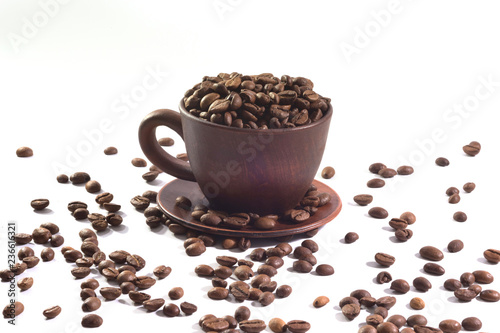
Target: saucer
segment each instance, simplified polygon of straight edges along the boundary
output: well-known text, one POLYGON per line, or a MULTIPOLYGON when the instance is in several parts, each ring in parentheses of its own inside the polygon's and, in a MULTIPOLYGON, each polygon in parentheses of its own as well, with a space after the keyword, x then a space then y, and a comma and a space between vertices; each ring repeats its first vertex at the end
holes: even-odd
POLYGON ((192 207, 201 204, 205 205, 210 208, 208 201, 203 194, 197 183, 176 179, 167 184, 159 191, 157 199, 158 205, 171 220, 191 229, 206 233, 231 237, 262 238, 271 238, 287 236, 299 234, 321 227, 331 221, 338 215, 341 210, 342 204, 339 196, 332 188, 317 180, 313 180, 313 183, 319 192, 325 192, 331 194, 331 199, 329 203, 319 208, 315 214, 305 221, 297 224, 292 223, 278 219, 275 229, 269 230, 260 230, 256 229, 251 226, 247 226, 241 229, 231 229, 208 226, 194 219, 191 215, 192 211, 183 209, 175 205, 175 199, 180 196, 184 196, 190 199, 192 203, 192 207))

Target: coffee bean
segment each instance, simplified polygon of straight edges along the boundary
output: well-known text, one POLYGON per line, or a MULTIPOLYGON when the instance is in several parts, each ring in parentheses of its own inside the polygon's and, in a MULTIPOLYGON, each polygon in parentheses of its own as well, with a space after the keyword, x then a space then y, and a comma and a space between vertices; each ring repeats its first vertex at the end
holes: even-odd
POLYGON ((309 273, 312 269, 313 268, 311 264, 307 261, 303 260, 298 260, 293 263, 293 267, 294 271, 301 273, 309 273))
POLYGON ((48 199, 36 199, 31 201, 31 207, 35 210, 37 211, 42 210, 49 206, 49 202, 50 203, 48 199))
POLYGON ((468 193, 472 192, 475 188, 476 187, 475 183, 471 182, 467 182, 467 183, 463 185, 463 187, 464 191, 468 193))
POLYGON ((372 207, 368 212, 369 215, 374 218, 380 219, 384 219, 388 217, 388 213, 384 208, 380 207, 372 207))
POLYGON ((116 147, 113 147, 111 146, 104 149, 104 154, 107 155, 114 155, 118 153, 118 151, 116 147))
POLYGON ((404 316, 395 314, 397 315, 393 315, 387 319, 387 323, 388 322, 392 323, 399 329, 406 324, 406 319, 404 316))
MULTIPOLYGON (((370 325, 364 325, 363 327, 362 325, 358 331, 358 333, 377 333, 377 329, 374 326, 370 325)), ((378 315, 372 315, 368 317, 376 316, 378 315)))
POLYGON ((22 274, 28 268, 27 264, 23 262, 21 263, 17 262, 19 263, 17 263, 10 267, 10 272, 11 270, 13 274, 17 276, 22 274))
POLYGON ((68 176, 64 174, 61 174, 57 176, 56 179, 58 183, 67 183, 69 181, 69 177, 68 176))
POLYGON ((190 209, 192 204, 190 200, 187 197, 183 196, 178 196, 175 201, 175 205, 185 210, 189 210, 190 209))
POLYGON ((136 289, 135 285, 131 282, 125 282, 120 284, 120 288, 122 292, 122 294, 128 294, 136 289))
POLYGON ((494 278, 492 274, 486 271, 482 270, 476 270, 478 271, 474 271, 473 274, 475 278, 475 282, 478 283, 485 284, 489 284, 493 282, 494 280, 494 278))
POLYGON ((406 229, 408 225, 408 223, 406 220, 398 218, 393 218, 389 221, 389 225, 394 229, 397 230, 406 229))
POLYGON ((458 194, 459 192, 459 190, 455 187, 450 187, 446 190, 446 194, 449 196, 452 196, 454 194, 458 194))
POLYGON ((384 186, 385 186, 385 181, 383 179, 375 178, 370 180, 367 183, 367 187, 372 188, 380 188, 384 186))
POLYGON ((229 294, 229 290, 224 288, 219 287, 215 287, 211 289, 210 289, 207 294, 210 299, 217 300, 221 300, 227 298, 229 294))
POLYGON ((91 267, 94 263, 94 262, 93 258, 89 257, 84 257, 86 258, 81 258, 76 260, 76 262, 75 262, 78 267, 91 267))
POLYGON ((380 306, 377 306, 373 312, 373 314, 378 315, 379 315, 384 319, 388 317, 388 309, 384 307, 380 306))
POLYGON ((389 168, 384 168, 380 170, 379 170, 378 174, 384 178, 393 178, 397 173, 397 171, 393 169, 389 168))
POLYGON ((392 277, 390 273, 385 271, 379 272, 376 278, 377 283, 381 284, 390 282, 392 281, 392 277))
POLYGON ((173 146, 174 144, 174 140, 171 138, 169 137, 159 138, 158 143, 162 146, 173 146))
POLYGON ((134 267, 138 271, 145 267, 146 263, 144 259, 138 255, 134 255, 128 255, 126 259, 126 262, 130 265, 134 267))
POLYGON ((410 212, 403 212, 405 213, 401 214, 400 218, 404 220, 410 225, 415 223, 416 222, 416 218, 414 214, 410 212))
POLYGON ((147 166, 147 162, 144 159, 140 158, 133 158, 131 162, 133 166, 138 167, 145 167, 147 166))
POLYGON ((90 297, 86 299, 85 299, 82 305, 82 310, 85 312, 92 312, 100 308, 101 304, 101 301, 96 297, 90 297))
POLYGON ((418 277, 413 280, 413 285, 415 288, 416 289, 423 292, 426 292, 432 288, 432 285, 429 280, 424 277, 418 277))
POLYGON ((262 320, 256 319, 252 319, 254 320, 245 320, 240 322, 239 325, 240 330, 244 332, 253 333, 257 333, 262 331, 267 327, 264 321, 262 320))
POLYGON ((234 274, 239 280, 244 281, 249 279, 254 276, 254 274, 251 268, 245 265, 241 265, 243 266, 239 266, 234 270, 234 274))
POLYGON ((157 278, 162 279, 166 278, 171 272, 172 270, 171 268, 163 265, 156 267, 153 271, 153 273, 157 278))
POLYGON ((422 258, 433 261, 441 261, 444 257, 442 251, 432 246, 425 246, 420 249, 419 253, 422 257, 422 258))
POLYGON ((366 297, 371 297, 371 293, 366 290, 362 289, 358 289, 356 290, 355 290, 350 293, 350 297, 354 297, 355 298, 359 301, 361 298, 366 297))
POLYGON ((321 174, 324 179, 328 179, 332 178, 335 174, 335 169, 333 167, 329 166, 328 166, 323 169, 321 174))
POLYGON ((48 229, 41 227, 34 229, 34 231, 32 233, 33 241, 37 244, 45 244, 48 242, 52 235, 50 231, 48 229))
POLYGON ((262 217, 256 220, 254 224, 254 227, 260 230, 269 230, 273 229, 276 225, 276 221, 273 219, 268 218, 264 217, 262 217))
POLYGON ((446 319, 448 320, 444 320, 439 323, 439 329, 440 329, 445 333, 456 333, 460 332, 462 328, 461 324, 457 321, 450 319, 446 319))
POLYGON ((380 170, 381 170, 387 167, 383 163, 374 163, 369 166, 369 170, 371 173, 378 174, 380 170))
POLYGON ((443 167, 448 166, 450 164, 449 160, 443 157, 440 157, 435 160, 436 165, 443 167))
POLYGON ((344 240, 346 244, 350 244, 353 243, 359 239, 359 235, 357 233, 353 232, 349 232, 344 236, 344 240))
POLYGON ((374 258, 375 258, 375 261, 380 265, 384 267, 388 267, 392 266, 395 262, 395 257, 392 256, 388 254, 382 253, 377 253, 374 258))
POLYGON ((425 307, 425 303, 421 298, 415 297, 410 300, 410 304, 409 304, 411 308, 417 310, 421 310, 425 307))
POLYGON ((308 248, 313 254, 319 250, 319 247, 317 243, 312 240, 308 239, 309 240, 304 240, 301 244, 301 246, 308 248))
POLYGON ((455 204, 459 202, 461 198, 460 198, 459 194, 454 194, 451 196, 450 197, 448 201, 451 204, 455 204))
POLYGON ((380 333, 398 333, 399 331, 398 327, 397 326, 390 322, 385 322, 377 326, 377 332, 380 333))
POLYGON ((325 264, 321 264, 316 267, 316 273, 321 276, 326 276, 333 275, 334 273, 334 269, 331 265, 325 264))
POLYGON ((121 296, 122 292, 120 288, 106 287, 100 289, 100 294, 107 300, 114 300, 121 296))
POLYGON ((464 244, 463 243, 461 240, 454 240, 449 243, 447 248, 450 253, 455 253, 460 251, 464 248, 464 244))
POLYGON ((99 252, 94 253, 92 257, 93 260, 95 265, 99 265, 102 261, 106 260, 106 254, 101 251, 97 251, 99 252))
POLYGON ((444 283, 444 288, 450 291, 454 291, 463 287, 460 281, 455 279, 447 279, 444 283))
POLYGON ((467 273, 463 273, 460 277, 460 281, 464 287, 467 287, 475 283, 475 277, 472 273, 466 272, 467 273))
POLYGON ((82 327, 89 328, 96 328, 101 326, 103 322, 103 319, 99 316, 95 314, 90 314, 85 316, 84 316, 81 323, 82 327))
POLYGON ((385 296, 378 299, 377 298, 376 305, 379 307, 383 307, 389 310, 394 306, 396 302, 396 298, 391 296, 385 296))
POLYGON ((16 153, 17 157, 29 157, 33 156, 33 151, 31 148, 22 146, 24 147, 17 148, 16 153))
POLYGON ((181 311, 187 315, 190 315, 196 312, 197 310, 197 306, 191 303, 185 302, 184 302, 180 304, 180 307, 181 311))
POLYGON ((468 289, 474 291, 477 297, 482 291, 482 287, 476 284, 469 286, 468 289))
POLYGON ((311 326, 308 322, 301 320, 291 320, 293 321, 289 321, 286 325, 288 330, 293 333, 304 333, 308 331, 311 327, 311 326))
POLYGON ((348 320, 352 320, 358 316, 360 312, 360 306, 357 304, 345 304, 341 309, 342 313, 348 320))
POLYGON ((44 248, 41 252, 41 256, 40 254, 41 259, 45 262, 50 261, 54 258, 55 254, 53 250, 50 248, 44 248))
POLYGON ((64 237, 60 235, 53 235, 50 240, 50 243, 52 247, 58 247, 64 244, 64 237))
POLYGON ((43 315, 48 319, 52 319, 58 316, 61 312, 61 310, 62 310, 60 306, 53 306, 43 311, 43 315))
POLYGON ((29 247, 22 247, 18 252, 18 257, 21 261, 22 260, 27 257, 34 256, 34 250, 29 247))
POLYGON ((292 292, 292 287, 288 285, 280 285, 276 290, 276 295, 281 298, 285 298, 289 296, 292 292))
POLYGON ((31 288, 33 284, 33 278, 30 277, 26 277, 19 280, 18 279, 17 285, 21 291, 25 291, 31 288))
POLYGON ((84 184, 89 181, 90 181, 91 178, 89 174, 85 172, 76 172, 70 176, 70 181, 71 181, 73 185, 84 184))
POLYGON ((469 302, 476 297, 476 295, 474 291, 467 289, 456 289, 454 292, 455 297, 460 300, 465 302, 469 302))
POLYGON ((287 328, 287 326, 286 322, 279 318, 273 318, 269 321, 268 325, 269 329, 271 329, 272 332, 277 333, 281 333, 286 332, 287 328))
POLYGON ((195 273, 199 276, 213 276, 214 274, 214 270, 212 267, 203 264, 201 265, 196 266, 195 271, 195 273))
POLYGON ((485 301, 490 302, 496 302, 500 301, 500 294, 498 291, 494 290, 483 290, 479 295, 480 298, 485 301))
POLYGON ((318 296, 313 302, 313 306, 316 308, 320 308, 324 306, 330 302, 329 298, 325 296, 318 296))
MULTIPOLYGON (((366 320, 366 324, 371 325, 372 328, 374 328, 383 323, 384 322, 384 318, 381 316, 376 314, 372 314, 372 315, 367 316, 366 320)), ((365 331, 370 331, 366 329, 365 329, 365 331)), ((376 330, 376 328, 374 332, 378 331, 376 330)))
POLYGON ((351 296, 350 296, 342 298, 339 302, 339 307, 342 308, 346 305, 349 304, 354 304, 358 305, 360 304, 358 298, 351 296))
POLYGON ((130 271, 121 271, 116 278, 117 282, 121 284, 121 283, 126 282, 132 282, 134 283, 136 281, 137 277, 135 273, 130 271))
POLYGON ((156 298, 158 299, 147 300, 142 303, 143 307, 149 311, 149 312, 153 312, 158 310, 159 309, 163 306, 164 306, 165 300, 161 298, 156 298))
POLYGON ((39 262, 41 260, 37 257, 35 256, 31 256, 29 257, 23 258, 23 263, 27 265, 27 268, 32 268, 36 266, 39 262))
POLYGON ((353 200, 359 205, 361 206, 365 206, 371 203, 373 199, 373 196, 368 194, 362 194, 354 196, 353 200))
POLYGON ((427 319, 422 315, 413 315, 407 318, 407 326, 413 327, 416 326, 423 326, 427 325, 427 319))
POLYGON ((200 242, 196 242, 188 246, 185 250, 187 255, 190 256, 198 256, 205 252, 206 251, 206 247, 202 241, 200 242))
POLYGON ((485 259, 489 262, 496 264, 500 262, 500 250, 493 249, 489 249, 485 251, 484 251, 483 255, 485 259))
POLYGON ((100 191, 101 190, 101 186, 100 183, 94 180, 91 180, 87 182, 86 181, 85 188, 89 193, 96 193, 100 191))
POLYGON ((264 292, 260 295, 258 300, 259 302, 262 306, 266 306, 270 304, 274 301, 275 297, 273 293, 268 291, 264 292))
MULTIPOLYGON (((142 303, 148 300, 151 299, 151 296, 145 293, 133 290, 129 292, 129 298, 134 302, 140 304, 144 304, 142 303)), ((122 291, 123 293, 123 288, 122 291)))
POLYGON ((390 288, 391 289, 398 293, 405 294, 410 290, 410 286, 409 286, 408 282, 402 279, 398 279, 393 281, 392 282, 390 288))
POLYGON ((433 275, 441 276, 442 275, 445 273, 445 269, 441 266, 435 263, 426 263, 423 268, 426 273, 433 275))
POLYGON ((480 143, 476 141, 473 141, 467 145, 463 146, 463 150, 467 155, 471 156, 475 156, 480 152, 481 148, 481 147, 480 143))
POLYGON ((214 271, 215 276, 216 276, 222 279, 226 279, 232 275, 232 269, 228 267, 224 266, 218 266, 214 271))
POLYGON ((32 235, 31 234, 21 233, 16 233, 14 237, 15 240, 18 245, 24 245, 30 243, 32 239, 32 235))
POLYGON ((413 167, 404 165, 405 166, 402 166, 398 167, 397 172, 400 175, 409 175, 413 174, 414 170, 413 167))
POLYGON ((142 196, 136 196, 132 198, 130 202, 136 209, 140 210, 144 210, 149 207, 150 201, 148 198, 142 196))
POLYGON ((477 331, 481 329, 482 327, 482 322, 476 317, 468 317, 464 319, 461 324, 464 330, 469 331, 477 331))
POLYGON ((284 264, 284 262, 282 258, 278 256, 271 256, 266 259, 266 265, 269 265, 277 269, 283 266, 284 264))
POLYGON ((395 236, 399 241, 404 242, 405 242, 412 238, 413 234, 413 231, 409 229, 404 229, 402 230, 398 230, 395 232, 395 236))
POLYGON ((148 276, 137 276, 136 281, 135 279, 134 283, 138 289, 147 289, 153 286, 156 282, 156 280, 155 279, 148 276))

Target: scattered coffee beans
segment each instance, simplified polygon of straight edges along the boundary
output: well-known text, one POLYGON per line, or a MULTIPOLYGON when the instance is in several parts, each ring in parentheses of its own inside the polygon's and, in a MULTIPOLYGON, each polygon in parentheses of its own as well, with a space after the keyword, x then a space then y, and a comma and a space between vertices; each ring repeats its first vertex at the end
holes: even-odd
POLYGON ((384 208, 380 207, 372 207, 368 212, 369 215, 374 218, 380 219, 384 219, 388 217, 388 213, 384 208))
POLYGON ((85 316, 84 316, 81 323, 82 327, 89 328, 96 328, 101 326, 103 322, 103 319, 99 316, 95 314, 90 314, 85 316))
POLYGON ((467 220, 467 216, 464 212, 458 211, 454 213, 453 218, 455 221, 460 222, 465 222, 467 220))
POLYGON ((422 258, 433 261, 441 261, 444 257, 442 251, 435 247, 431 246, 425 246, 420 249, 419 254, 420 254, 422 258))
POLYGON ((48 199, 36 199, 32 201, 31 202, 31 207, 35 210, 37 211, 42 210, 49 206, 49 202, 50 203, 48 199))
POLYGON ((496 264, 500 262, 500 250, 493 249, 489 249, 485 251, 484 251, 483 255, 485 259, 489 262, 496 264))
POLYGON ((362 194, 354 196, 353 200, 359 205, 361 206, 365 206, 371 203, 373 199, 373 196, 368 194, 362 194))
POLYGON ((463 150, 467 155, 471 156, 475 156, 480 152, 481 148, 481 147, 480 143, 476 141, 472 141, 467 145, 463 146, 463 150))
POLYGON ((401 166, 397 169, 397 173, 400 175, 409 175, 413 174, 414 170, 413 167, 409 166, 401 166))
POLYGON ((387 283, 392 281, 392 277, 390 273, 385 271, 379 272, 376 278, 377 283, 382 284, 387 283))
POLYGON ((60 306, 53 306, 43 311, 43 315, 48 319, 52 319, 58 316, 61 312, 61 310, 62 310, 60 306))
POLYGON ((323 169, 321 174, 324 179, 328 179, 332 178, 335 174, 335 169, 333 167, 329 166, 328 166, 323 169))
POLYGON ((325 296, 319 296, 314 300, 313 305, 316 308, 320 308, 324 306, 330 302, 329 298, 325 296))
POLYGON ((375 256, 375 261, 380 265, 384 267, 388 267, 392 266, 395 262, 395 257, 392 256, 388 254, 382 253, 377 253, 375 256))
POLYGON ((449 160, 443 157, 440 157, 435 160, 436 165, 443 167, 448 166, 450 164, 449 160))
POLYGON ((467 331, 477 331, 481 329, 482 327, 482 323, 478 318, 474 317, 468 317, 463 320, 461 324, 463 329, 467 331))
POLYGON ((421 298, 415 297, 416 298, 412 298, 410 302, 410 307, 413 309, 417 310, 421 310, 425 307, 425 303, 421 298))
POLYGON ((369 180, 367 183, 367 187, 372 188, 380 188, 384 186, 385 186, 385 181, 383 179, 377 178, 376 178, 369 180))
POLYGON ((359 239, 359 235, 357 233, 353 232, 349 232, 345 235, 344 240, 346 244, 350 244, 353 243, 359 239))
POLYGON ((475 183, 471 182, 467 182, 467 183, 463 185, 463 190, 468 193, 472 192, 475 188, 476 187, 475 183))

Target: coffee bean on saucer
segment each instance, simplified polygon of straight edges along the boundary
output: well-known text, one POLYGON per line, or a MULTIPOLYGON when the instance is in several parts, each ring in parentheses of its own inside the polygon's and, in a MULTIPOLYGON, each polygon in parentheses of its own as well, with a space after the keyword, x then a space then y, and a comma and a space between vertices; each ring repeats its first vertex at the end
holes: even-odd
POLYGON ((16 155, 19 157, 29 157, 33 156, 33 150, 31 148, 27 147, 21 147, 16 150, 16 155))
POLYGON ((145 167, 147 166, 147 162, 144 159, 140 158, 133 158, 131 162, 133 166, 138 167, 145 167))
POLYGON ((185 210, 189 210, 191 208, 192 204, 190 200, 187 197, 183 196, 178 196, 175 201, 175 205, 185 210))
POLYGON ((450 164, 449 160, 443 157, 440 157, 435 160, 436 165, 443 167, 448 166, 450 164))
POLYGON ((328 179, 332 178, 335 174, 335 169, 333 167, 329 166, 328 166, 323 169, 321 174, 324 179, 328 179))

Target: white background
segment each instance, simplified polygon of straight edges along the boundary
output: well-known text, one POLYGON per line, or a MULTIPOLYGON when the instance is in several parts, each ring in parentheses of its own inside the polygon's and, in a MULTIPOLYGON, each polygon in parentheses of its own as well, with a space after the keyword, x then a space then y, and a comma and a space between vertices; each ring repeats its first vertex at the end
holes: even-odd
MULTIPOLYGON (((475 300, 467 304, 457 304, 452 294, 441 287, 446 278, 458 278, 462 272, 486 269, 498 278, 489 288, 500 290, 500 266, 485 263, 481 253, 488 248, 500 248, 498 218, 498 174, 500 83, 499 7, 496 1, 306 1, 217 0, 195 1, 68 1, 47 7, 52 14, 46 22, 43 5, 50 2, 3 0, 0 5, 0 85, 2 185, 0 268, 7 265, 6 225, 9 220, 17 221, 19 232, 30 232, 42 222, 57 222, 68 246, 79 247, 78 231, 90 224, 73 220, 66 208, 68 201, 81 200, 89 203, 91 211, 99 212, 93 196, 80 187, 58 184, 54 177, 61 172, 87 171, 123 206, 123 229, 100 236, 102 250, 107 253, 120 248, 143 256, 148 261, 144 274, 161 264, 172 266, 172 274, 146 292, 156 297, 166 297, 171 287, 182 286, 186 293, 182 300, 197 303, 199 311, 190 317, 168 318, 136 308, 126 296, 105 304, 96 312, 105 319, 99 332, 122 329, 160 329, 165 331, 198 332, 197 319, 208 312, 220 316, 233 313, 237 305, 227 301, 213 302, 205 296, 211 281, 195 277, 193 270, 198 263, 215 264, 215 256, 232 253, 211 247, 201 257, 186 257, 181 241, 164 228, 152 233, 128 200, 148 189, 158 190, 172 178, 163 173, 153 185, 145 183, 141 177, 145 170, 132 167, 130 159, 142 156, 137 139, 139 121, 150 111, 160 108, 176 108, 184 92, 205 75, 236 71, 248 74, 267 72, 312 78, 319 93, 332 98, 334 111, 328 143, 321 166, 333 165, 337 172, 333 179, 324 181, 340 194, 344 204, 341 214, 314 238, 322 248, 317 254, 318 262, 332 264, 337 272, 328 278, 287 272, 293 261, 290 257, 276 277, 278 284, 291 284, 295 290, 288 299, 278 299, 266 309, 247 301, 254 318, 307 319, 312 325, 311 332, 324 332, 327 325, 338 332, 355 332, 368 314, 364 309, 357 319, 348 323, 339 312, 338 301, 355 289, 366 288, 376 297, 392 294, 387 285, 377 285, 372 280, 381 269, 372 265, 375 252, 391 253, 398 259, 390 271, 394 277, 411 281, 418 276, 426 276, 434 284, 430 292, 423 294, 413 290, 399 297, 391 313, 407 316, 418 313, 407 306, 412 297, 423 297, 428 306, 422 312, 434 327, 442 320, 477 316, 483 320, 483 331, 498 332, 496 314, 500 306, 475 300), (418 222, 411 227, 415 236, 406 243, 392 243, 387 221, 367 217, 368 207, 355 206, 351 197, 362 192, 374 194, 374 205, 384 206, 393 218, 408 210, 416 214, 418 222), (449 241, 458 238, 463 240, 466 248, 459 254, 446 253, 442 265, 447 269, 443 277, 431 277, 420 271, 425 262, 416 255, 421 246, 430 245, 445 249, 449 241), (394 168, 406 163, 414 165, 415 175, 388 180, 385 189, 368 189, 365 184, 372 176, 367 169, 371 163, 381 161, 394 168), (472 194, 463 194, 461 203, 449 205, 444 191, 450 186, 460 187, 470 180, 478 185, 472 194), (51 199, 48 214, 34 213, 28 203, 39 196, 51 199), (462 152, 462 146, 475 139, 484 146, 480 154, 472 159, 462 152), (17 159, 15 149, 24 145, 34 148, 34 158, 17 159), (161 72, 153 89, 140 88, 151 71, 161 72), (351 246, 340 242, 347 231, 358 231, 360 240, 351 246), (332 301, 322 309, 314 309, 310 304, 319 295, 326 295, 332 301), (469 220, 461 225, 450 218, 457 209, 468 213, 469 220), (450 167, 440 168, 433 163, 437 156, 449 157, 450 167), (112 144, 120 150, 117 156, 105 156, 101 151, 112 144), (129 107, 123 100, 131 97, 129 107)), ((81 308, 79 284, 70 274, 70 267, 57 249, 54 262, 42 263, 22 275, 35 277, 34 287, 18 296, 27 309, 18 319, 17 331, 80 332, 81 308), (64 309, 58 318, 47 322, 41 314, 44 309, 57 304, 64 309)), ((177 143, 168 150, 174 154, 184 152, 183 142, 171 132, 162 128, 157 136, 172 136, 177 143)), ((7 304, 7 284, 0 284, 0 304, 7 304)), ((13 329, 4 321, 0 321, 1 331, 13 329)), ((39 256, 42 245, 32 245, 39 256)), ((242 258, 250 252, 232 254, 242 258)))

